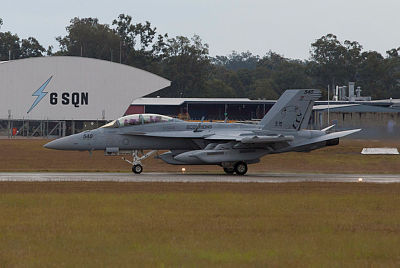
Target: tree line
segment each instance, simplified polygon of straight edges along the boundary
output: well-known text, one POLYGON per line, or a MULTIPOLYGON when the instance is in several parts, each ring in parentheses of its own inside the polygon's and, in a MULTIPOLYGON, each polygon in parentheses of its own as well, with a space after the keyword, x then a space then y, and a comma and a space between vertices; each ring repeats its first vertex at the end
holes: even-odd
POLYGON ((211 57, 209 53, 209 46, 197 35, 190 37, 181 36, 171 37, 167 33, 161 34, 148 22, 136 23, 130 15, 121 14, 109 24, 100 23, 97 18, 73 18, 66 28, 67 35, 55 37, 59 45, 59 50, 53 53, 53 47, 44 48, 33 36, 23 40, 11 32, 1 32, 1 27, 3 22, 0 17, 0 60, 56 55, 89 57, 117 62, 146 70, 164 77, 172 81, 171 87, 151 94, 166 97, 248 97, 254 99, 276 99, 287 88, 320 88, 325 94, 328 85, 332 88, 336 85, 345 85, 352 81, 362 88, 364 95, 369 95, 375 98, 400 98, 400 48, 389 49, 384 56, 375 51, 364 51, 362 45, 355 41, 346 40, 342 42, 333 34, 324 35, 310 45, 310 58, 306 60, 290 59, 271 51, 262 56, 254 55, 249 51, 240 53, 233 51, 230 55, 211 57))

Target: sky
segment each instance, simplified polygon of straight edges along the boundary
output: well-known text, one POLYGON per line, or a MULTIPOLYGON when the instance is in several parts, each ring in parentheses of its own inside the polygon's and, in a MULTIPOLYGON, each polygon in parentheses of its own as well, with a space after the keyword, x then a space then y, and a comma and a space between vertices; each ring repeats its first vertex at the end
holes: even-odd
POLYGON ((100 22, 109 24, 122 13, 132 16, 135 23, 149 21, 159 34, 168 33, 170 37, 180 35, 190 37, 197 33, 205 43, 209 44, 210 56, 227 55, 234 51, 240 52, 249 51, 256 55, 264 56, 270 50, 291 59, 309 59, 311 43, 322 36, 333 32, 340 41, 349 40, 359 42, 366 51, 374 50, 383 54, 390 49, 400 47, 400 17, 398 13, 400 6, 399 0, 277 0, 116 0, 112 1, 94 0, 72 0, 68 1, 46 0, 21 0, 19 1, 5 1, 1 4, 0 17, 4 21, 0 31, 10 31, 17 34, 21 38, 35 37, 46 49, 50 44, 54 47, 53 51, 57 51, 59 47, 55 37, 67 35, 65 28, 73 17, 97 17, 100 22))

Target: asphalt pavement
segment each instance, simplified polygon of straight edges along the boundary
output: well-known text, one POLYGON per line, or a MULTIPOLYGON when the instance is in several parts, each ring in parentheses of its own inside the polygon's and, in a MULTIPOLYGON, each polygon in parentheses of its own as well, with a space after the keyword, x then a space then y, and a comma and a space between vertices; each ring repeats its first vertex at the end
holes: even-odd
POLYGON ((400 183, 400 174, 391 175, 371 174, 303 174, 281 173, 248 174, 244 176, 219 174, 166 173, 144 173, 137 175, 130 173, 44 173, 27 173, 11 172, 9 173, 0 173, 0 181, 30 181, 34 182, 47 181, 51 181, 55 182, 60 181, 104 181, 127 182, 183 182, 187 183, 210 182, 216 183, 220 182, 229 183, 277 183, 300 182, 346 182, 369 183, 400 183))

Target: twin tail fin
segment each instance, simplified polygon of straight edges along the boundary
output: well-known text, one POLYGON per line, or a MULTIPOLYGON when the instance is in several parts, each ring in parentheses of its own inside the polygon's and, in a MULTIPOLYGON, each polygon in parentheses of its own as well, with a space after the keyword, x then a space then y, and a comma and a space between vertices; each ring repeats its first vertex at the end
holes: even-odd
POLYGON ((262 129, 275 130, 297 130, 307 128, 314 103, 317 100, 321 97, 321 91, 314 89, 299 89, 295 90, 286 90, 274 105, 259 123, 262 127, 262 129))

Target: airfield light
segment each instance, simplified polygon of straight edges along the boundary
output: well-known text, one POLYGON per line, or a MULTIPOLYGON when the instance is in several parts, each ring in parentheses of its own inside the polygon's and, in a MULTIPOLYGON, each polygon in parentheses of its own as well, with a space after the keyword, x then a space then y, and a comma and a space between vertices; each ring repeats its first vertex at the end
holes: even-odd
POLYGON ((182 173, 185 173, 186 169, 187 168, 182 168, 182 173))
POLYGON ((359 177, 358 182, 362 182, 363 180, 364 179, 360 178, 359 177))

